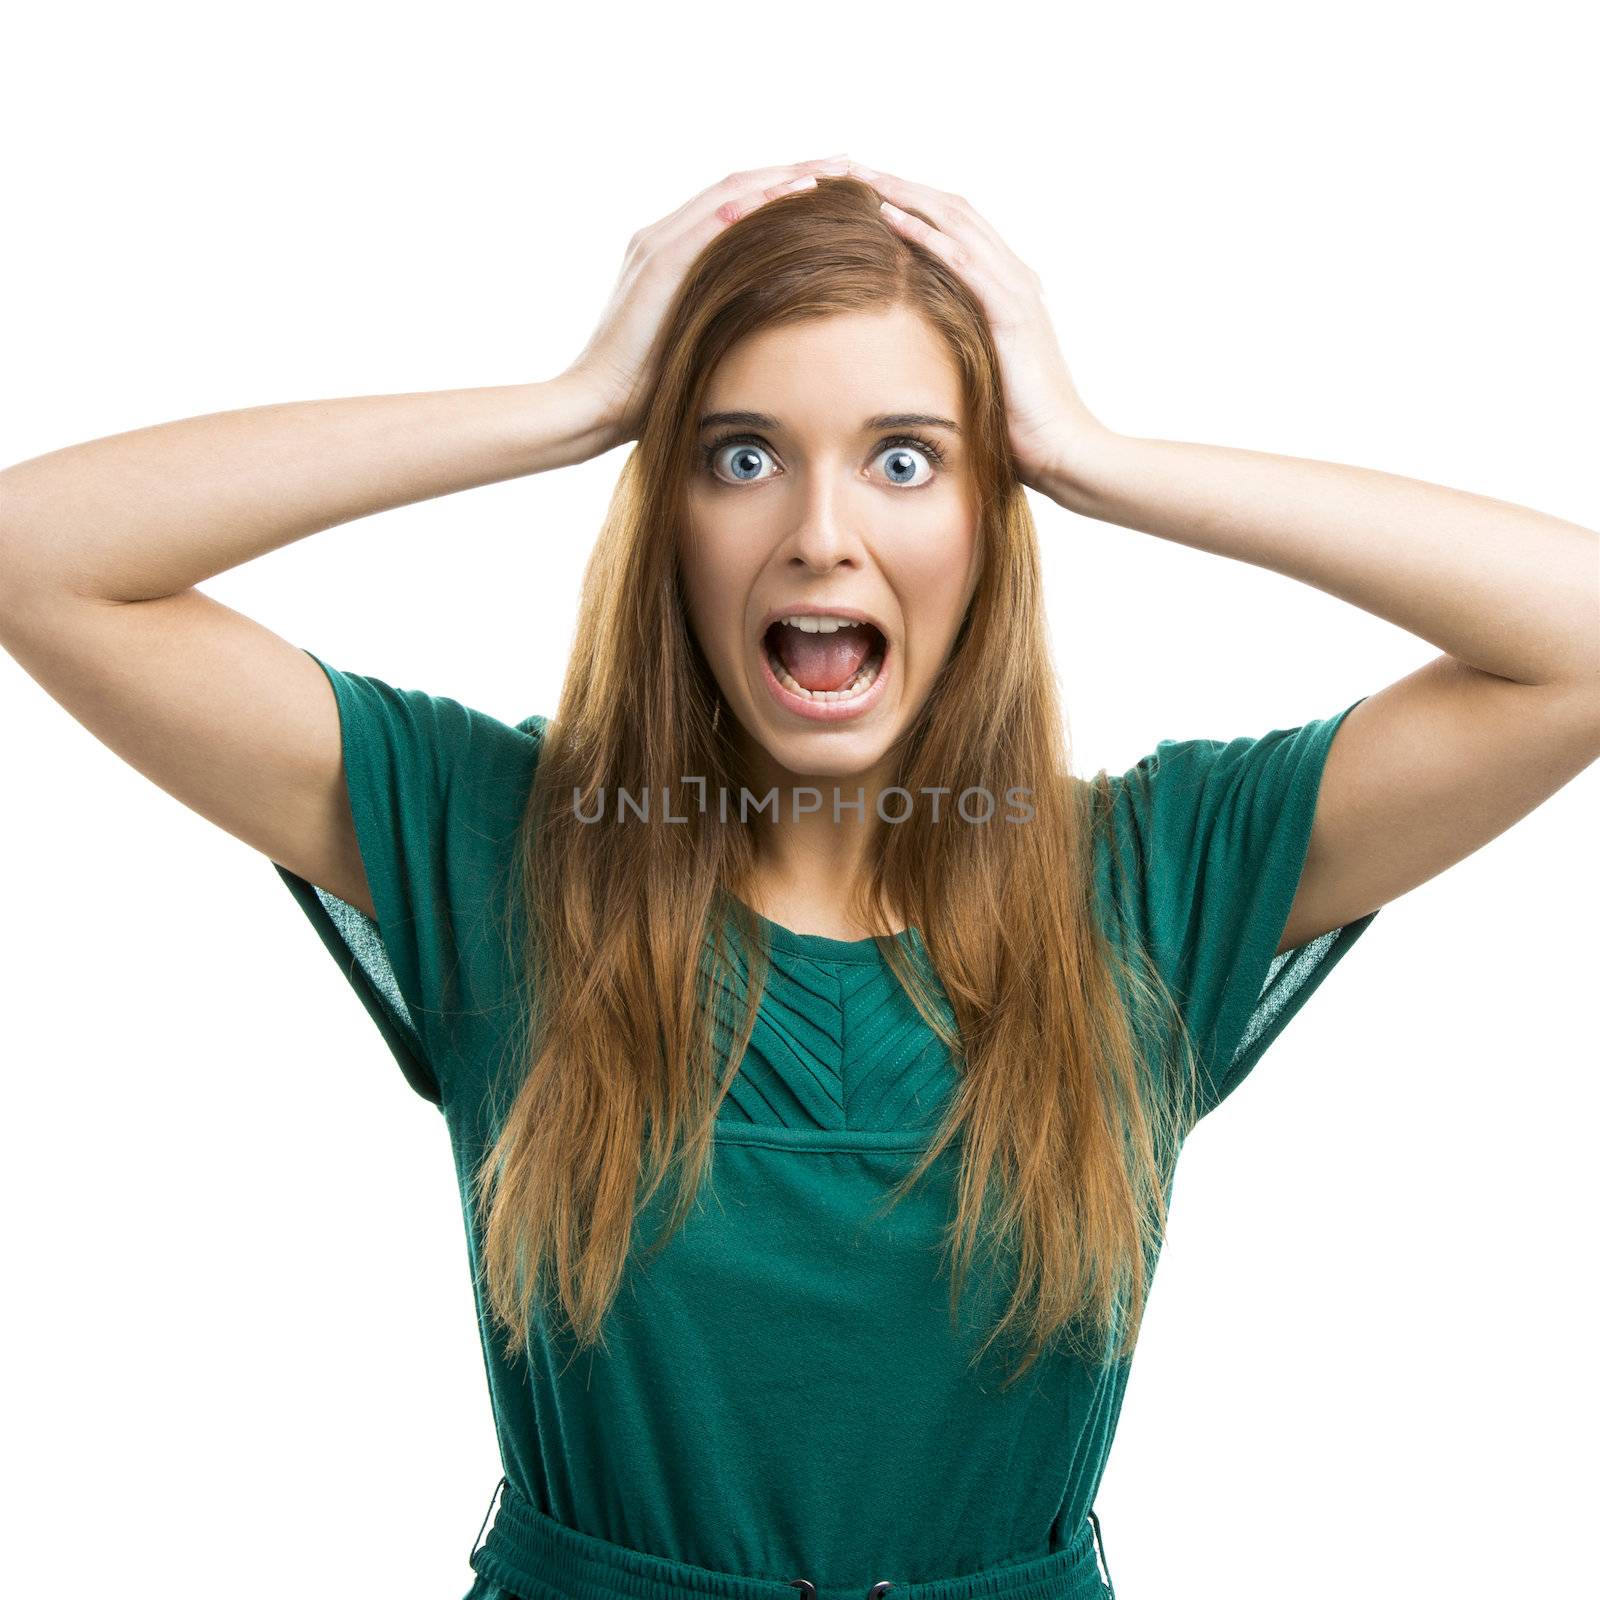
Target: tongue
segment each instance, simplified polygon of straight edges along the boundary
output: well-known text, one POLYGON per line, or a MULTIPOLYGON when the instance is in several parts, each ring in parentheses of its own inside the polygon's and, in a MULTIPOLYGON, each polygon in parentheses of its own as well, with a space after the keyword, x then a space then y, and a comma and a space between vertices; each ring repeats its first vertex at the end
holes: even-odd
POLYGON ((804 688, 814 693, 841 690, 851 682, 864 663, 872 647, 873 631, 865 626, 841 628, 832 633, 808 633, 780 623, 775 629, 777 642, 775 652, 791 676, 804 688))

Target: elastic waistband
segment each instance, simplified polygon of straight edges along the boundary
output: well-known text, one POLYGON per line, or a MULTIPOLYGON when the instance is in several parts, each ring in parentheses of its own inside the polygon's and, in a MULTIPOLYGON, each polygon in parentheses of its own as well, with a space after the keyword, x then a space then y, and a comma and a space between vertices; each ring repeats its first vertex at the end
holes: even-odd
POLYGON ((1104 1560, 1097 1519, 1091 1511, 1067 1544, 1047 1555, 935 1581, 911 1582, 883 1573, 875 1583, 845 1588, 814 1585, 803 1572, 776 1579, 751 1578, 655 1556, 584 1533, 550 1518, 503 1477, 496 1490, 501 1499, 488 1535, 470 1556, 471 1569, 525 1600, 882 1600, 890 1589, 889 1600, 1114 1600, 1114 1591, 1099 1573, 1104 1560))

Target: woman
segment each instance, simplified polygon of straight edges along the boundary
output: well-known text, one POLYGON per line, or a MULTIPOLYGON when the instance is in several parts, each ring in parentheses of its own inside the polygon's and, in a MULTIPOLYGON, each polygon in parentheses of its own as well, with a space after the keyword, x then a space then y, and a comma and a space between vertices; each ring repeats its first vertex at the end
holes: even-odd
POLYGON ((1592 533, 1504 503, 1354 468, 1112 434, 1078 398, 1031 273, 964 201, 836 159, 733 175, 633 239, 615 298, 590 343, 561 377, 531 386, 263 407, 90 442, 5 471, 0 639, 75 717, 164 788, 269 856, 359 994, 414 1088, 442 1108, 456 1159, 503 1470, 471 1597, 866 1597, 911 1585, 926 1600, 1110 1594, 1093 1501, 1115 1428, 1183 1137, 1232 1090, 1384 905, 1502 832, 1600 755, 1600 675, 1588 599, 1592 533), (1121 777, 1070 775, 1046 638, 1027 486, 1085 514, 1297 576, 1431 639, 1445 655, 1334 716, 1253 738, 1168 740, 1121 777), (317 530, 407 502, 580 461, 634 439, 584 586, 576 648, 555 716, 508 725, 455 701, 335 668, 199 593, 197 581, 317 530))

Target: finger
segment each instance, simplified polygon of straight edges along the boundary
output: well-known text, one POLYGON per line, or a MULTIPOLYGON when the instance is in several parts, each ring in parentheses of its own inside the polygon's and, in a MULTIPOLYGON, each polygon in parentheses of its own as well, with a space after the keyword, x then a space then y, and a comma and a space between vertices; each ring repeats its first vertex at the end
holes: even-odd
POLYGON ((993 227, 964 198, 891 174, 881 172, 852 161, 849 165, 850 174, 870 184, 881 196, 903 208, 913 206, 927 214, 941 230, 953 238, 976 232, 993 248, 1010 254, 1009 249, 993 227))
POLYGON ((973 265, 973 252, 957 239, 918 217, 886 200, 880 204, 880 209, 888 222, 908 238, 926 248, 962 276, 970 276, 973 265))
MULTIPOLYGON (((843 176, 846 170, 845 162, 827 160, 814 164, 814 169, 797 176, 780 177, 779 181, 756 185, 722 199, 712 210, 688 224, 683 232, 673 237, 671 247, 675 252, 681 247, 696 253, 710 238, 762 205, 785 194, 816 186, 818 172, 830 172, 843 176)), ((793 169, 778 169, 780 175, 793 169)))
POLYGON ((998 324, 1013 295, 1006 283, 993 269, 993 257, 988 252, 932 226, 920 218, 884 201, 880 208, 887 221, 907 238, 921 245, 947 264, 974 292, 992 322, 998 324))
POLYGON ((792 179, 826 170, 842 176, 848 171, 848 157, 840 154, 793 163, 732 173, 693 197, 682 206, 644 232, 649 235, 661 230, 672 230, 674 224, 690 227, 700 223, 720 205, 758 191, 773 189, 792 179))
MULTIPOLYGON (((893 205, 896 197, 903 199, 896 216, 884 213, 896 227, 917 222, 903 207, 912 204, 935 219, 938 233, 964 253, 958 260, 946 250, 939 250, 931 239, 922 239, 965 277, 993 289, 1005 289, 1016 294, 1039 286, 1038 275, 1015 253, 998 234, 964 199, 886 174, 874 173, 872 186, 893 205)), ((851 173, 866 182, 864 167, 851 162, 851 173)), ((921 237, 907 225, 903 230, 911 237, 921 237)), ((990 302, 999 305, 998 297, 990 302)))

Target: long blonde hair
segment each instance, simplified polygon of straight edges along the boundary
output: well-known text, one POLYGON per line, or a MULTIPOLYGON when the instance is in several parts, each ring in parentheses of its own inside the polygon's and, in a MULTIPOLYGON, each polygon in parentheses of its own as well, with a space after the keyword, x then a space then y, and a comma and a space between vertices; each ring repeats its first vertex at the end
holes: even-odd
POLYGON ((1131 1355, 1165 1218, 1172 1161, 1195 1116, 1192 1045, 1180 1028, 1143 1030, 1134 1016, 1177 1013, 1146 960, 1119 960, 1096 920, 1091 830, 1108 825, 1109 783, 1071 778, 1046 629, 1036 529, 1010 460, 998 361, 981 307, 954 273, 883 222, 870 187, 843 177, 760 206, 711 241, 687 275, 661 329, 657 388, 586 570, 574 651, 555 715, 548 724, 516 851, 524 926, 514 948, 522 1022, 495 1139, 475 1173, 487 1300, 513 1354, 526 1351, 536 1300, 564 1318, 582 1346, 603 1342, 603 1319, 624 1277, 636 1214, 677 1166, 680 1189, 658 1249, 689 1213, 710 1161, 717 1108, 750 1040, 768 957, 743 898, 755 859, 751 830, 685 804, 686 824, 602 829, 579 821, 573 795, 676 793, 682 774, 705 774, 710 794, 747 783, 734 743, 715 725, 720 693, 688 625, 677 563, 699 410, 717 362, 740 340, 762 328, 848 313, 912 308, 944 339, 960 371, 978 519, 981 575, 944 667, 896 749, 906 789, 1025 786, 1036 814, 1026 826, 938 827, 922 814, 877 829, 854 910, 861 926, 887 931, 891 907, 919 932, 949 1011, 900 940, 878 936, 886 961, 961 1066, 947 1115, 915 1168, 885 1199, 894 1206, 956 1135, 964 1135, 956 1211, 947 1231, 953 1319, 992 1196, 991 1234, 1017 1265, 1009 1307, 972 1359, 1010 1329, 1030 1343, 1016 1381, 1058 1333, 1095 1361, 1131 1355), (732 1026, 707 1002, 727 964, 729 918, 749 957, 747 1003, 732 1026), (1158 1072, 1140 1032, 1182 1040, 1183 1068, 1158 1072))

